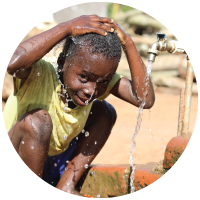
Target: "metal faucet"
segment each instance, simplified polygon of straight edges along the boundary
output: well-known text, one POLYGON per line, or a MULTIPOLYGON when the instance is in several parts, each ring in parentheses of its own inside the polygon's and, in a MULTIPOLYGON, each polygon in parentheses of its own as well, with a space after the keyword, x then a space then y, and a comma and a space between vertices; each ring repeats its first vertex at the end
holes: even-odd
POLYGON ((168 51, 169 53, 176 54, 186 54, 185 50, 184 49, 179 47, 178 41, 173 40, 168 42, 167 43, 166 39, 167 41, 166 36, 164 33, 160 32, 161 33, 157 33, 156 32, 158 41, 152 44, 151 48, 147 51, 148 55, 149 53, 148 60, 153 62, 155 61, 155 57, 159 55, 160 53, 164 51, 168 51))
MULTIPOLYGON (((186 80, 184 94, 184 102, 181 102, 181 97, 180 100, 180 104, 184 103, 182 107, 183 108, 179 107, 179 115, 180 117, 180 112, 183 112, 183 117, 181 120, 179 117, 178 131, 178 135, 187 135, 189 132, 189 128, 190 110, 191 106, 192 90, 193 81, 194 73, 189 57, 187 55, 187 67, 186 80)), ((184 49, 179 47, 179 42, 174 40, 167 42, 166 36, 164 33, 160 32, 161 33, 157 33, 156 32, 158 41, 152 44, 151 48, 146 52, 150 55, 148 57, 148 61, 154 62, 155 61, 155 57, 159 55, 161 52, 166 51, 173 54, 186 54, 185 50, 184 49)))

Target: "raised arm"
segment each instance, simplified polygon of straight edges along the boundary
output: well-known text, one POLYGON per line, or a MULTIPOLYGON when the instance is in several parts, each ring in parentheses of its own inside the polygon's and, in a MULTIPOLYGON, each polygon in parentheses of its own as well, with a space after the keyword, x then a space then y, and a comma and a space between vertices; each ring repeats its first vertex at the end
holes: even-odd
POLYGON ((130 69, 132 80, 133 81, 131 81, 126 78, 121 78, 111 91, 112 94, 138 107, 139 107, 146 97, 146 102, 144 108, 150 108, 154 105, 155 97, 152 83, 150 79, 150 77, 146 82, 146 68, 136 48, 134 43, 129 35, 128 35, 124 32, 122 30, 117 23, 110 24, 110 26, 114 28, 121 42, 123 48, 126 55, 127 59, 130 69), (147 90, 147 94, 145 94, 146 92, 147 90))
POLYGON ((39 60, 46 54, 58 43, 65 38, 69 36, 76 36, 92 32, 97 33, 103 35, 107 35, 106 31, 113 31, 110 26, 105 25, 104 23, 110 23, 114 22, 111 19, 98 17, 97 15, 93 15, 87 16, 85 15, 60 24, 49 30, 35 36, 23 42, 18 46, 11 59, 7 68, 7 72, 12 76, 15 72, 17 78, 25 78, 29 75, 30 71, 29 67, 37 61, 39 60))

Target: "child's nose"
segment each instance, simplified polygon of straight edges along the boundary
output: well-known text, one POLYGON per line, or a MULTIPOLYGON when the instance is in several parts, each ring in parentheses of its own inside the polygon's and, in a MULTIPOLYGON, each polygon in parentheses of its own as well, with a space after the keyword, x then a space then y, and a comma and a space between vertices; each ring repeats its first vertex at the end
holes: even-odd
POLYGON ((84 89, 84 91, 85 95, 89 97, 95 95, 96 95, 97 90, 96 85, 96 83, 90 83, 87 88, 84 89))

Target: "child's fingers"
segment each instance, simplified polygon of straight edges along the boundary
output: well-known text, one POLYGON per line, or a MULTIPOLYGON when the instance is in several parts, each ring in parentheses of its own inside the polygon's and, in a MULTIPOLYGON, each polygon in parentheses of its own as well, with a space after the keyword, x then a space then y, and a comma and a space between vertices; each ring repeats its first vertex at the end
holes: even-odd
POLYGON ((113 19, 112 19, 105 17, 100 17, 96 15, 92 15, 90 16, 92 21, 106 23, 113 23, 114 22, 113 19))
POLYGON ((105 23, 105 25, 109 26, 114 29, 116 30, 120 28, 119 27, 117 23, 105 23))
POLYGON ((90 33, 92 33, 90 32, 95 33, 106 36, 107 34, 107 32, 101 28, 96 28, 98 27, 94 28, 93 28, 88 31, 85 32, 90 33))
POLYGON ((114 28, 113 28, 107 24, 99 22, 97 22, 97 27, 109 32, 113 32, 114 30, 114 28))

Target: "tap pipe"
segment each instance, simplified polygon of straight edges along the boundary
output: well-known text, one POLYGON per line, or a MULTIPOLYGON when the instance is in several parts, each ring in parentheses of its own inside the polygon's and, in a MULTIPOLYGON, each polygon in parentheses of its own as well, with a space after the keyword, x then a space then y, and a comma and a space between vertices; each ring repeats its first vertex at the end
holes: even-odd
POLYGON ((188 59, 188 55, 187 58, 187 64, 186 81, 185 85, 184 104, 184 113, 183 117, 182 128, 181 135, 184 135, 189 133, 189 127, 190 111, 191 105, 192 91, 193 79, 194 75, 194 71, 189 58, 188 59))
POLYGON ((180 136, 182 131, 183 116, 184 112, 184 98, 185 90, 183 89, 181 89, 180 97, 179 106, 179 110, 178 121, 178 125, 177 136, 180 136))

